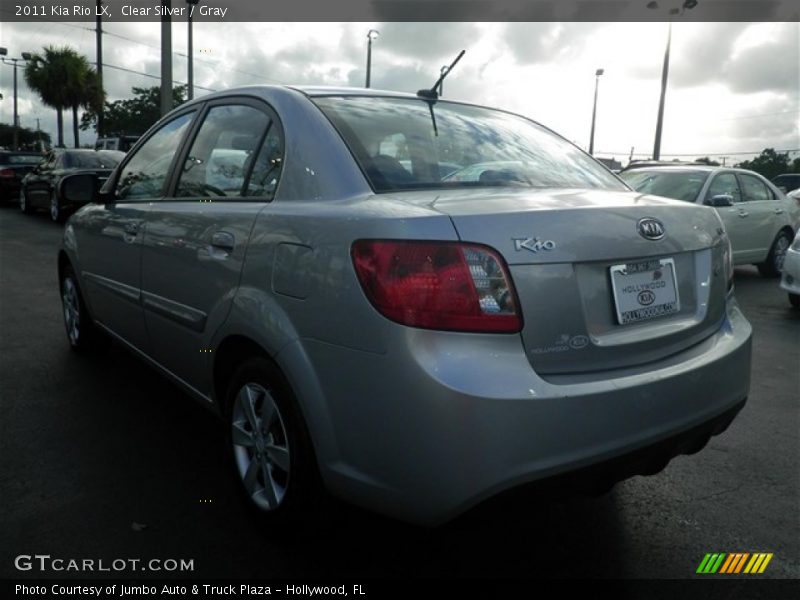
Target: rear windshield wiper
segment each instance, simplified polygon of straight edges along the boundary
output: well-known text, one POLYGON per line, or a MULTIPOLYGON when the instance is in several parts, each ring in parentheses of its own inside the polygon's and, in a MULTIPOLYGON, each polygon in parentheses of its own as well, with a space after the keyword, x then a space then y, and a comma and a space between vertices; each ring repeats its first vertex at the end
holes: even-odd
POLYGON ((417 96, 427 101, 428 103, 434 131, 436 137, 438 137, 438 130, 433 109, 433 105, 438 101, 439 95, 438 89, 439 89, 444 79, 459 61, 465 53, 463 49, 447 69, 442 71, 441 75, 432 88, 418 90, 417 96))

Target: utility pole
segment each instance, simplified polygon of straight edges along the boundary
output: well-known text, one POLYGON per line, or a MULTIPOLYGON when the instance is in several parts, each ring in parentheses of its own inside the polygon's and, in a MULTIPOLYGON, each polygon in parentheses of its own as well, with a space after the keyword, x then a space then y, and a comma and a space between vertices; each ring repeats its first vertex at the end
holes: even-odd
POLYGON ((588 153, 592 156, 594 153, 594 140, 595 132, 596 114, 598 93, 599 81, 599 77, 604 74, 604 69, 600 68, 596 70, 596 80, 595 84, 593 108, 591 124, 590 141, 588 153))
MULTIPOLYGON (((102 19, 101 14, 102 0, 97 0, 96 5, 96 68, 100 90, 103 95, 103 72, 102 68, 103 64, 102 53, 102 19)), ((101 101, 97 115, 97 120, 96 129, 97 137, 103 137, 104 133, 104 101, 101 101)))
POLYGON ((660 97, 653 154, 653 160, 660 160, 660 153, 662 132, 665 97, 667 85, 669 68, 672 22, 670 22, 668 29, 668 37, 665 52, 662 70, 662 77, 660 97))
POLYGON ((172 56, 171 33, 171 18, 169 14, 171 7, 171 0, 160 0, 164 9, 161 19, 161 116, 166 115, 172 108, 172 56))
POLYGON ((187 100, 192 100, 194 96, 193 54, 193 10, 200 0, 186 0, 189 9, 189 13, 187 21, 188 25, 188 36, 187 61, 188 65, 187 70, 187 100))

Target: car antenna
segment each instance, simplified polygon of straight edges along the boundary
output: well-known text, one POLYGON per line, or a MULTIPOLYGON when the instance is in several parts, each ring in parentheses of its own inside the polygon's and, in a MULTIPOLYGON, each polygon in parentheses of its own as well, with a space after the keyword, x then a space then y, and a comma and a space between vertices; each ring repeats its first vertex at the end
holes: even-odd
POLYGON ((438 101, 439 95, 437 89, 445 78, 459 61, 465 53, 465 50, 462 50, 451 64, 446 70, 443 70, 439 78, 431 89, 422 89, 417 92, 417 96, 427 101, 428 102, 431 118, 435 136, 438 137, 438 130, 433 109, 433 105, 438 101))
POLYGON ((437 90, 444 79, 451 71, 463 56, 466 50, 462 50, 448 68, 442 71, 441 75, 431 89, 422 89, 417 92, 417 96, 425 99, 431 102, 435 102, 439 99, 439 94, 437 90))

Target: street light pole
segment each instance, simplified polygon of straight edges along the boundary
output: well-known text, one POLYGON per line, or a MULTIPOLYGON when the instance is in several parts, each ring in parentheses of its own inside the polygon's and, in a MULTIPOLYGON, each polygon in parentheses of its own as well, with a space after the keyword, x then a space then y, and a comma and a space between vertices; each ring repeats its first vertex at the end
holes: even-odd
POLYGON ((365 87, 370 89, 371 77, 371 58, 372 40, 378 36, 379 34, 378 30, 370 29, 367 35, 368 40, 367 59, 366 76, 366 80, 365 87))
POLYGON ((20 58, 6 58, 7 52, 7 48, 0 48, 0 59, 2 63, 11 65, 14 69, 13 74, 13 150, 17 152, 19 144, 19 127, 18 104, 18 80, 17 69, 21 66, 17 63, 21 61, 25 62, 31 58, 30 53, 22 53, 20 58))
MULTIPOLYGON (((102 96, 104 96, 103 78, 102 39, 102 0, 97 0, 96 7, 96 69, 98 77, 98 81, 102 96)), ((104 136, 104 97, 100 102, 97 117, 96 132, 98 138, 104 136)))
POLYGON ((604 69, 601 68, 596 70, 596 78, 594 94, 594 98, 592 116, 590 137, 589 150, 589 154, 593 156, 594 150, 594 143, 596 119, 596 115, 599 81, 599 77, 604 74, 604 69))
POLYGON ((193 54, 193 29, 192 25, 193 21, 193 10, 200 0, 186 0, 187 4, 189 4, 188 29, 188 37, 187 60, 188 64, 187 83, 187 100, 192 100, 194 96, 193 54))
MULTIPOLYGON (((662 69, 661 87, 653 154, 653 160, 660 160, 660 154, 665 98, 669 71, 672 24, 672 18, 679 15, 683 15, 685 11, 694 9, 698 4, 698 0, 684 0, 680 8, 675 7, 671 8, 668 12, 670 19, 668 27, 668 33, 662 69)), ((652 10, 660 10, 657 0, 652 0, 645 6, 652 10)))
POLYGON ((653 155, 653 160, 660 160, 660 152, 662 132, 665 100, 669 69, 672 24, 670 21, 668 29, 668 34, 662 70, 661 89, 656 128, 653 155))

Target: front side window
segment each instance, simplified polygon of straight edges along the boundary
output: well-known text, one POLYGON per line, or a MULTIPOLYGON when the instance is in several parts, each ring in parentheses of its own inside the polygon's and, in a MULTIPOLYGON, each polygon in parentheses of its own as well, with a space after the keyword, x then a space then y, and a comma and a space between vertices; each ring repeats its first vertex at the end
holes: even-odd
POLYGON ((709 200, 715 196, 722 195, 727 195, 732 197, 734 203, 738 203, 742 201, 742 195, 736 178, 733 173, 722 173, 713 178, 705 198, 709 200))
POLYGON ((431 104, 421 99, 360 97, 320 97, 312 99, 339 131, 375 190, 381 192, 408 189, 439 189, 490 186, 504 186, 608 189, 622 191, 627 189, 610 172, 576 147, 544 128, 524 118, 495 110, 441 101, 431 104))
POLYGON ((262 146, 253 164, 252 172, 249 179, 245 195, 259 197, 264 197, 271 200, 274 196, 282 169, 283 155, 282 141, 276 124, 272 123, 262 146))
POLYGON ((195 114, 191 112, 175 118, 164 125, 149 138, 136 152, 122 170, 118 182, 116 194, 119 199, 151 198, 160 196, 175 154, 195 114))
POLYGON ((271 121, 264 112, 248 105, 225 105, 211 108, 204 120, 185 160, 176 191, 176 197, 198 197, 207 196, 218 198, 242 196, 246 174, 250 169, 257 149, 271 121))
POLYGON ((622 179, 638 192, 691 202, 695 202, 708 176, 708 172, 696 171, 690 171, 644 170, 634 169, 621 174, 622 179))

